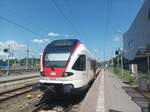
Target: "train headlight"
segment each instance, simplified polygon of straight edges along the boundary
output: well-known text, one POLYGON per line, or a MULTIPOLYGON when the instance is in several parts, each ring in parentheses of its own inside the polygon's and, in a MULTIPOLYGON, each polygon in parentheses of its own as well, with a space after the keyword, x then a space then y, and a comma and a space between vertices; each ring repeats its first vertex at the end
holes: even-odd
POLYGON ((73 75, 73 73, 71 72, 64 72, 63 75, 63 77, 67 77, 73 75))
POLYGON ((44 72, 40 72, 41 77, 42 76, 46 76, 44 74, 44 72))

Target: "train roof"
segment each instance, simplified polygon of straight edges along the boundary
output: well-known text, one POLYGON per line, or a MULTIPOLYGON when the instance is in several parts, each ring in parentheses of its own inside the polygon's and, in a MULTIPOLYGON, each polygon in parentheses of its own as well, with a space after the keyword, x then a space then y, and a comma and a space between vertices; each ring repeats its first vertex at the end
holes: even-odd
POLYGON ((78 44, 79 40, 77 39, 62 39, 58 40, 55 40, 51 42, 48 46, 63 46, 72 45, 72 46, 76 45, 77 42, 78 44))
MULTIPOLYGON (((67 46, 75 46, 78 42, 82 43, 77 39, 58 39, 60 40, 55 40, 48 44, 46 48, 52 47, 56 47, 67 46)), ((88 52, 89 55, 92 59, 97 60, 97 58, 91 53, 89 49, 88 50, 84 44, 82 44, 87 52, 88 52)), ((81 49, 80 48, 80 50, 81 50, 81 49)))

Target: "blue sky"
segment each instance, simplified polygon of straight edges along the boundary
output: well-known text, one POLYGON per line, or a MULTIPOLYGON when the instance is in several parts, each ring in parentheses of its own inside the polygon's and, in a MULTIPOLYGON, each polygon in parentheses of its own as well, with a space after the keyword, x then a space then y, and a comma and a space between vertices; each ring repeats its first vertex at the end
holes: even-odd
POLYGON ((0 16, 4 17, 10 20, 31 30, 35 33, 38 33, 38 35, 34 34, 4 20, 0 19, 0 42, 1 46, 5 47, 9 43, 13 43, 17 46, 16 51, 20 55, 26 55, 20 52, 24 47, 28 45, 31 50, 31 55, 38 56, 41 50, 49 41, 60 38, 77 38, 81 40, 101 61, 104 57, 104 52, 106 49, 106 56, 110 55, 113 56, 114 54, 114 50, 121 44, 119 37, 121 37, 120 31, 123 33, 127 31, 137 14, 144 1, 145 0, 112 0, 112 7, 110 12, 110 4, 111 0, 54 0, 57 4, 72 23, 73 27, 69 24, 67 20, 62 16, 51 0, 0 0, 0 16))

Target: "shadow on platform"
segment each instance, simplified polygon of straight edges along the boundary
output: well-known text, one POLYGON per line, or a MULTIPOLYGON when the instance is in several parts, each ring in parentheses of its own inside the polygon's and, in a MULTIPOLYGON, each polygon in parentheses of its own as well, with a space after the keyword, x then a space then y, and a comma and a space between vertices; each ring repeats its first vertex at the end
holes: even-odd
POLYGON ((125 87, 122 87, 125 91, 137 105, 140 106, 142 112, 150 112, 150 92, 144 92, 138 91, 140 90, 136 87, 129 87, 123 86, 125 87))

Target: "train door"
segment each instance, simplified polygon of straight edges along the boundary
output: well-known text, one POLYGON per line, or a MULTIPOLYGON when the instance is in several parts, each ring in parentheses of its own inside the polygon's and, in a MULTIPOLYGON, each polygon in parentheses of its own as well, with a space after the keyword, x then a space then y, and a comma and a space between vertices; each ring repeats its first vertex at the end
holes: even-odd
POLYGON ((86 64, 87 68, 87 75, 89 80, 91 80, 93 78, 92 73, 91 66, 92 68, 91 63, 91 59, 87 57, 87 66, 86 64))

